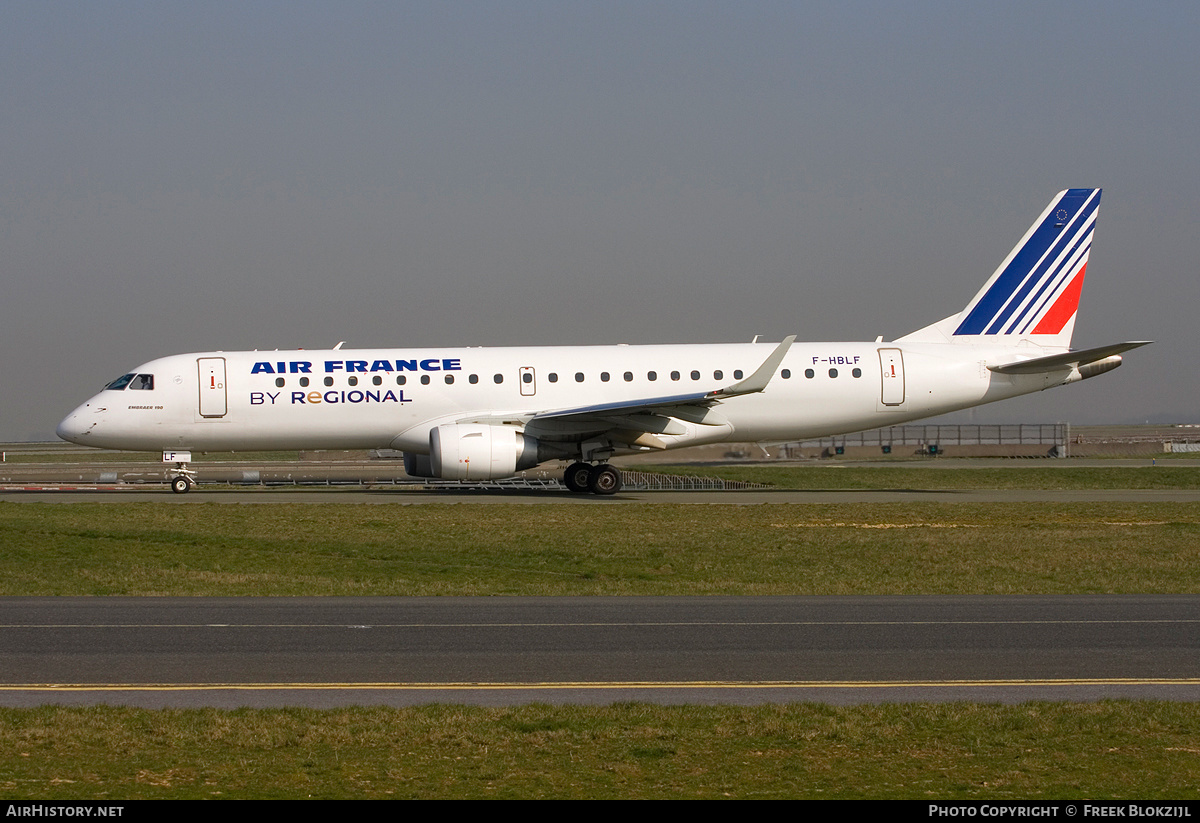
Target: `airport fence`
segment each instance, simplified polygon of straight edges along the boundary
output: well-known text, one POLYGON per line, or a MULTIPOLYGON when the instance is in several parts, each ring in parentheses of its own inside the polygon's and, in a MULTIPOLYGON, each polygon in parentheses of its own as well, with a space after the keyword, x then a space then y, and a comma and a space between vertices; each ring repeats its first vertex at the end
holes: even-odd
POLYGON ((945 446, 1033 446, 1042 447, 1060 457, 1068 456, 1071 425, 1064 423, 1048 424, 932 424, 900 425, 829 437, 786 443, 779 448, 782 456, 800 456, 800 452, 818 449, 831 454, 841 454, 847 448, 875 447, 887 455, 895 447, 914 447, 931 454, 936 454, 945 446))
MULTIPOLYGON (((565 488, 560 479, 553 477, 518 477, 487 481, 422 479, 404 477, 376 478, 314 478, 310 477, 264 478, 257 472, 244 472, 242 478, 229 481, 232 485, 297 486, 393 486, 435 490, 442 489, 508 490, 531 489, 559 490, 565 488)), ((664 474, 638 471, 622 471, 622 488, 629 490, 712 490, 716 491, 766 489, 772 487, 762 484, 704 476, 664 474)))

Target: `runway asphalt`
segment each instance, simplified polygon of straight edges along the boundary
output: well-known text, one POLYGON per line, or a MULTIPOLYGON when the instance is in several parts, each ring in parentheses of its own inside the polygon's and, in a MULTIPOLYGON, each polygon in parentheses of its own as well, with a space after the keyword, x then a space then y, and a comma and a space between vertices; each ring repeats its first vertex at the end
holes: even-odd
POLYGON ((1108 696, 1200 701, 1200 595, 996 597, 420 598, 0 598, 0 705, 108 703, 147 706, 411 705, 438 701, 493 705, 540 702, 605 703, 635 699, 663 703, 755 703, 813 700, 832 703, 963 700, 1017 702, 1033 699, 1091 700, 1108 696))

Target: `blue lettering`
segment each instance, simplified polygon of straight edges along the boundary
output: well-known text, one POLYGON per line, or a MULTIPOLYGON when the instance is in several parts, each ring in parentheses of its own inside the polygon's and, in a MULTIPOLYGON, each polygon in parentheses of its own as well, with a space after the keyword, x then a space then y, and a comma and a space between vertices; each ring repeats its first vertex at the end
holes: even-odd
POLYGON ((359 403, 363 401, 363 392, 358 390, 352 390, 345 398, 351 403, 359 403))
POLYGON ((366 402, 380 402, 381 398, 379 392, 370 391, 366 391, 366 402))
POLYGON ((262 392, 250 392, 250 401, 251 405, 260 405, 264 404, 264 396, 262 392))
MULTIPOLYGON (((384 359, 371 361, 361 360, 335 361, 330 360, 324 361, 324 373, 344 372, 349 373, 421 371, 461 371, 462 367, 460 358, 429 358, 421 360, 412 359, 391 361, 384 359)), ((276 363, 262 361, 253 363, 251 374, 312 374, 313 370, 311 361, 280 361, 276 363)))
POLYGON ((274 405, 280 393, 273 393, 267 392, 267 397, 271 400, 271 404, 274 405))
POLYGON ((291 400, 292 404, 305 404, 305 392, 291 392, 291 400))
POLYGON ((338 397, 338 391, 330 391, 325 393, 324 398, 325 403, 335 403, 339 402, 338 397))

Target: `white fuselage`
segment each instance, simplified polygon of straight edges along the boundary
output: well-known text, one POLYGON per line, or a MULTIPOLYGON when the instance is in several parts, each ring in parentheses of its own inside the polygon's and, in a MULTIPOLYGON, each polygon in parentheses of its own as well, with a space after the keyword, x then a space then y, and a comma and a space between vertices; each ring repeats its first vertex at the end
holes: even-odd
MULTIPOLYGON (((742 344, 230 352, 193 353, 157 359, 138 367, 133 374, 153 376, 153 388, 105 389, 75 410, 59 426, 58 435, 75 443, 129 450, 231 450, 392 448, 420 454, 429 452, 430 430, 442 424, 478 419, 523 430, 531 436, 570 441, 571 425, 544 425, 529 419, 539 412, 718 390, 754 372, 774 348, 774 343, 742 344)), ((794 440, 885 426, 1019 395, 1071 381, 1070 367, 1048 375, 1001 375, 988 370, 990 359, 1012 360, 1012 349, 930 343, 847 343, 794 343, 764 391, 723 399, 700 417, 685 415, 657 437, 667 448, 721 441, 794 440)), ((615 453, 638 452, 642 447, 626 446, 615 453)))
POLYGON ((62 420, 57 433, 67 441, 109 448, 164 451, 163 459, 179 464, 172 488, 185 493, 192 479, 184 466, 191 451, 399 448, 409 474, 453 480, 497 479, 555 458, 572 461, 563 474, 568 490, 610 495, 620 488, 620 472, 606 462, 615 455, 729 441, 790 441, 881 427, 992 402, 1091 377, 1120 366, 1120 353, 1145 344, 1139 340, 1080 351, 1069 350, 1100 199, 1100 189, 1061 190, 963 310, 891 342, 796 343, 794 334, 776 344, 292 351, 183 354, 152 361, 125 375, 62 420))

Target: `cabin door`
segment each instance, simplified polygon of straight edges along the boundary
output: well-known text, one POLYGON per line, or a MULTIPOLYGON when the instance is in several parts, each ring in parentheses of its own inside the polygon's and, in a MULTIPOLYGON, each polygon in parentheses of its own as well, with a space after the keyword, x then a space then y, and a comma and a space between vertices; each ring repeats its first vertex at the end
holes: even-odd
POLYGON ((226 372, 226 359, 221 357, 198 358, 199 398, 199 413, 202 418, 219 418, 224 416, 227 411, 226 372))
POLYGON ((881 368, 881 404, 893 407, 903 405, 905 398, 905 383, 902 351, 897 348, 882 348, 878 350, 881 368))

